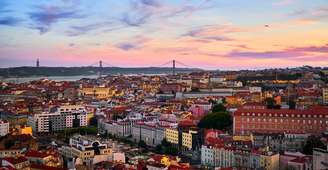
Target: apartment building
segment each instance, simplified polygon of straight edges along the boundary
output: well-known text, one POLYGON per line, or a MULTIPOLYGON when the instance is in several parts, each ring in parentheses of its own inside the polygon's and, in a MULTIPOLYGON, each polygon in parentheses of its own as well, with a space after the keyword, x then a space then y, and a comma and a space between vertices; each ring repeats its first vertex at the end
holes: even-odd
POLYGON ((0 136, 6 136, 9 132, 9 122, 5 120, 0 119, 0 136))
POLYGON ((242 134, 261 133, 268 134, 281 133, 300 134, 304 134, 308 133, 313 134, 318 134, 322 133, 326 131, 328 127, 328 109, 321 107, 314 107, 306 110, 275 109, 249 109, 241 108, 237 110, 234 114, 233 121, 233 130, 234 134, 242 134))
POLYGON ((29 117, 28 120, 28 125, 32 126, 33 132, 41 133, 44 133, 63 130, 66 128, 72 128, 76 127, 87 126, 87 114, 84 107, 83 106, 75 105, 71 105, 67 106, 61 106, 54 108, 49 112, 44 112, 40 114, 35 114, 29 117))

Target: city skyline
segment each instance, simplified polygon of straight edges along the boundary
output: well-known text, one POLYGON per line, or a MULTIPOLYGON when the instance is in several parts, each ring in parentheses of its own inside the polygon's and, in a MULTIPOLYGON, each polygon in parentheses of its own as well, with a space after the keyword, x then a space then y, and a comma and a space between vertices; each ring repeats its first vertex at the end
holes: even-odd
POLYGON ((326 31, 328 27, 328 3, 323 0, 306 1, 302 0, 292 0, 248 1, 236 0, 230 1, 208 0, 186 0, 178 1, 142 0, 100 1, 96 2, 90 1, 57 0, 45 1, 11 1, 5 0, 0 2, 0 61, 0 67, 33 66, 39 57, 41 66, 86 66, 101 60, 114 66, 123 67, 138 67, 157 66, 173 59, 180 61, 191 67, 207 69, 256 69, 278 67, 295 67, 304 65, 323 66, 328 65, 328 35, 326 31))

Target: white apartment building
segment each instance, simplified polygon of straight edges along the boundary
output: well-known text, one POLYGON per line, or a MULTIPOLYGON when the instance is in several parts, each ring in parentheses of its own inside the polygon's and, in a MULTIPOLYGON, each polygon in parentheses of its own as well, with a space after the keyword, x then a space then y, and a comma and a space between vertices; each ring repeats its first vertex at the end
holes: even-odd
POLYGON ((6 136, 9 132, 9 122, 5 120, 0 119, 0 136, 6 136))
POLYGON ((48 132, 64 130, 66 128, 71 128, 76 127, 87 126, 87 114, 84 107, 83 107, 79 105, 70 105, 68 106, 61 106, 53 109, 52 108, 50 112, 45 112, 40 114, 36 114, 28 118, 28 123, 32 128, 34 132, 42 132, 40 133, 48 132))

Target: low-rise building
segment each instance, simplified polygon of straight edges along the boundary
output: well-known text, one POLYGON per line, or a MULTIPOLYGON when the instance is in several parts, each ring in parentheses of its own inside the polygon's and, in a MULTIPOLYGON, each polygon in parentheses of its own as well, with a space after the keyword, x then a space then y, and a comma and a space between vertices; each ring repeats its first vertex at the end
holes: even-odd
POLYGON ((95 161, 104 160, 104 161, 109 160, 111 159, 112 155, 112 150, 108 145, 96 140, 92 140, 89 138, 84 136, 78 135, 70 138, 69 145, 70 146, 62 146, 59 150, 59 151, 64 158, 69 158, 74 160, 74 164, 82 164, 89 165, 89 166, 93 165, 95 161))
POLYGON ((21 156, 19 157, 8 157, 2 158, 1 165, 2 167, 6 167, 6 166, 19 170, 30 170, 30 163, 26 157, 21 156))
POLYGON ((328 169, 328 150, 321 149, 317 148, 314 148, 313 151, 313 169, 315 170, 328 169))
POLYGON ((164 133, 164 127, 161 126, 157 124, 144 122, 140 122, 133 125, 132 126, 132 138, 134 141, 135 142, 139 142, 140 140, 144 141, 147 145, 151 146, 155 146, 161 143, 165 136, 164 133))

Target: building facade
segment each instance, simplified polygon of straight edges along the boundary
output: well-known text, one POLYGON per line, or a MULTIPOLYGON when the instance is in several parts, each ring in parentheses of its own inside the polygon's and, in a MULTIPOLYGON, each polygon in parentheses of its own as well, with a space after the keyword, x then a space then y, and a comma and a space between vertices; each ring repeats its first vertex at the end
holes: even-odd
POLYGON ((56 108, 50 112, 44 112, 40 114, 33 114, 35 115, 29 117, 28 121, 28 125, 32 126, 33 132, 41 133, 44 133, 63 130, 66 128, 73 128, 78 127, 87 126, 87 114, 84 108, 85 107, 72 105, 70 106, 61 106, 57 108, 56 108))
POLYGON ((0 119, 0 136, 6 136, 9 132, 9 122, 5 120, 0 119))
POLYGON ((319 134, 326 131, 328 127, 328 109, 324 108, 313 108, 305 110, 276 109, 245 109, 241 108, 234 112, 233 119, 233 130, 234 134, 239 134, 264 133, 266 134, 283 133, 299 134, 302 133, 319 134))

